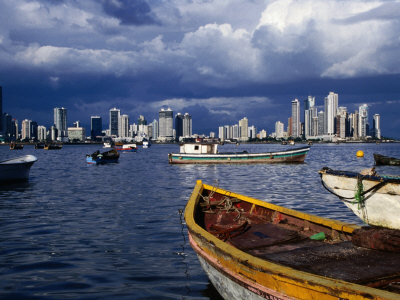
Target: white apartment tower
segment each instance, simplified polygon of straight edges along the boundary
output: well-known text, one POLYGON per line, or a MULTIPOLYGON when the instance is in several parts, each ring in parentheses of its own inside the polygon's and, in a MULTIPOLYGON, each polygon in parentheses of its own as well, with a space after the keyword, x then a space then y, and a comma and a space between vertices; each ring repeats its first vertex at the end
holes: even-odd
POLYGON ((166 109, 162 108, 159 113, 159 135, 158 139, 164 141, 168 141, 173 140, 174 136, 173 131, 173 111, 169 108, 166 109))
POLYGON ((248 141, 249 137, 248 136, 248 120, 245 116, 243 119, 239 120, 239 124, 240 140, 243 141, 248 141))
POLYGON ((359 137, 362 138, 367 136, 369 132, 368 113, 368 105, 366 104, 364 104, 359 107, 359 126, 358 130, 359 134, 359 137))
POLYGON ((118 136, 122 138, 128 138, 129 136, 129 116, 125 114, 122 115, 121 114, 119 119, 118 126, 118 136))
POLYGON ((278 121, 275 124, 275 130, 276 138, 283 138, 284 136, 284 124, 282 122, 278 121))
POLYGON ((300 137, 301 133, 300 114, 300 103, 298 99, 295 99, 291 102, 292 106, 292 113, 291 118, 292 122, 291 127, 291 133, 294 138, 299 137, 300 137))
POLYGON ((338 94, 334 93, 335 92, 330 92, 328 96, 325 99, 324 123, 324 134, 329 135, 334 135, 335 131, 335 118, 337 114, 338 102, 338 94))
POLYGON ((373 117, 373 122, 374 134, 375 138, 380 139, 381 139, 381 130, 380 119, 380 115, 378 114, 374 114, 373 117))

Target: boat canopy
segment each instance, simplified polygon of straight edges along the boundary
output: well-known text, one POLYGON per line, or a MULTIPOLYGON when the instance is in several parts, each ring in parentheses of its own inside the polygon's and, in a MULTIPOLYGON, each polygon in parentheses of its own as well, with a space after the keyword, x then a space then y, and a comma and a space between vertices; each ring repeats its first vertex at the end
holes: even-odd
POLYGON ((217 148, 218 144, 206 143, 186 143, 180 145, 180 153, 191 154, 217 154, 218 152, 217 148))

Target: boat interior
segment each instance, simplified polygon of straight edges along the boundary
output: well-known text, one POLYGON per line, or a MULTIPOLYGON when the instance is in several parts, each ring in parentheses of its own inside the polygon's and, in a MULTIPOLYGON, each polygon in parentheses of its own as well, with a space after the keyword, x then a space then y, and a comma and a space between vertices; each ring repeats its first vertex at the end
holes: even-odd
POLYGON ((344 232, 322 224, 305 220, 300 217, 227 196, 211 190, 204 189, 200 198, 195 216, 197 224, 218 238, 247 253, 256 257, 301 271, 385 290, 400 294, 400 252, 379 251, 354 245, 352 241, 352 233, 344 232))

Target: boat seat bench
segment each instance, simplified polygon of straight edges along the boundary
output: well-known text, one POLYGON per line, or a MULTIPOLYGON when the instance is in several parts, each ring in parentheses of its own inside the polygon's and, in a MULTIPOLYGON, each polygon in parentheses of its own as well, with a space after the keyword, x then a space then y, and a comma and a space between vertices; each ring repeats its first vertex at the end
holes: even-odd
POLYGON ((279 224, 268 224, 253 224, 244 232, 230 239, 229 242, 236 247, 252 255, 299 270, 319 275, 356 283, 368 284, 375 286, 389 282, 396 281, 400 282, 400 264, 398 253, 373 250, 355 246, 349 241, 329 243, 322 241, 311 240, 308 236, 303 236, 296 231, 284 228, 279 224))

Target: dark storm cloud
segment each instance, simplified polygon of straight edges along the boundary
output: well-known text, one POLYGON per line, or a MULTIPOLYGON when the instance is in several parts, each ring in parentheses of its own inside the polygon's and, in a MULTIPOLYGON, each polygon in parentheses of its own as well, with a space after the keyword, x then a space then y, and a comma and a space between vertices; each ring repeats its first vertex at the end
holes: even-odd
POLYGON ((126 25, 150 25, 159 23, 156 18, 152 12, 150 7, 146 0, 102 0, 102 5, 105 13, 116 18, 120 20, 121 24, 126 25))

